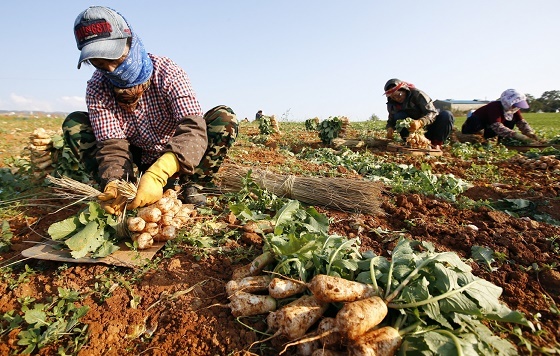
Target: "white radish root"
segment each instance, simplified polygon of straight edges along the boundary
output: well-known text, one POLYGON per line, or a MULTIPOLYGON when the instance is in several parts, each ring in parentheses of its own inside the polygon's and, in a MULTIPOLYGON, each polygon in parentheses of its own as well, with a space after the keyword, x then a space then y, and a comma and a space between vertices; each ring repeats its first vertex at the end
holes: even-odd
POLYGON ((232 315, 236 317, 243 316, 249 316, 268 313, 276 310, 276 300, 270 296, 264 295, 257 295, 241 291, 238 291, 231 296, 229 305, 232 315))
POLYGON ((144 230, 146 223, 142 218, 138 217, 129 217, 127 220, 127 227, 129 231, 134 232, 140 232, 144 230))
POLYGON ((328 303, 323 303, 311 295, 307 295, 301 297, 273 313, 276 315, 267 317, 268 326, 270 330, 277 330, 274 336, 282 335, 290 340, 294 340, 304 336, 308 329, 320 319, 328 307, 328 303))
POLYGON ((373 285, 352 281, 339 277, 324 275, 317 275, 313 277, 308 286, 312 293, 320 300, 326 302, 350 302, 374 296, 376 293, 373 285))
POLYGON ((242 291, 250 293, 264 291, 268 289, 268 286, 271 280, 271 277, 267 275, 262 275, 258 276, 251 276, 243 278, 239 280, 231 280, 225 285, 227 295, 230 296, 234 294, 239 291, 242 291))
POLYGON ((157 223, 153 222, 147 222, 143 231, 144 232, 149 233, 152 237, 157 235, 159 232, 160 231, 159 226, 157 223))
POLYGON ((137 243, 137 248, 140 250, 148 249, 149 248, 153 245, 154 241, 152 236, 148 233, 139 233, 141 234, 136 234, 132 236, 133 241, 137 243))
POLYGON ((160 222, 162 225, 167 226, 172 224, 174 217, 174 215, 170 213, 166 213, 162 215, 160 222))
POLYGON ((349 355, 364 356, 374 355, 379 356, 393 356, 400 347, 402 340, 398 330, 390 326, 386 326, 381 328, 372 330, 363 335, 358 339, 354 341, 348 346, 349 355))
POLYGON ((304 343, 297 345, 297 350, 296 354, 299 356, 312 356, 314 352, 320 348, 320 342, 316 340, 315 341, 311 341, 306 343, 304 343))
POLYGON ((320 339, 322 346, 326 348, 333 347, 339 347, 342 345, 342 341, 340 333, 336 330, 337 324, 335 318, 328 317, 321 319, 317 327, 316 334, 327 334, 320 339), (327 333, 328 331, 332 331, 331 333, 327 333))
POLYGON ((160 210, 162 214, 166 214, 170 212, 173 208, 175 203, 174 202, 175 199, 170 197, 163 197, 155 203, 155 207, 156 207, 160 210))
MULTIPOLYGON (((285 350, 289 347, 315 340, 322 339, 334 333, 339 333, 343 342, 356 340, 383 321, 388 312, 388 308, 383 299, 377 296, 368 298, 346 303, 337 314, 335 318, 335 326, 329 330, 322 333, 316 333, 295 342, 290 343, 285 346, 285 350)), ((278 319, 276 322, 281 323, 278 319)))
POLYGON ((377 296, 372 297, 352 302, 345 304, 336 316, 336 330, 341 333, 342 337, 352 340, 356 340, 362 335, 383 321, 388 312, 387 306, 383 299, 377 296))
POLYGON ((175 239, 177 235, 177 228, 174 226, 164 226, 161 230, 159 234, 156 235, 157 238, 156 241, 160 241, 157 239, 161 239, 161 241, 167 241, 175 239))
POLYGON ((139 208, 138 211, 137 216, 140 217, 147 222, 152 222, 156 223, 160 221, 162 214, 161 210, 160 210, 156 207, 152 205, 147 207, 139 208))
POLYGON ((268 291, 271 296, 277 299, 281 299, 289 297, 298 294, 303 293, 307 288, 306 283, 296 281, 278 278, 277 277, 272 279, 268 287, 268 291))
POLYGON ((254 276, 260 274, 265 267, 274 261, 274 255, 269 251, 268 251, 258 256, 250 263, 246 265, 237 268, 233 270, 232 277, 231 279, 234 280, 240 279, 249 276, 254 276))
POLYGON ((176 199, 178 198, 178 192, 173 189, 168 189, 163 193, 162 197, 168 198, 166 197, 168 197, 176 199))

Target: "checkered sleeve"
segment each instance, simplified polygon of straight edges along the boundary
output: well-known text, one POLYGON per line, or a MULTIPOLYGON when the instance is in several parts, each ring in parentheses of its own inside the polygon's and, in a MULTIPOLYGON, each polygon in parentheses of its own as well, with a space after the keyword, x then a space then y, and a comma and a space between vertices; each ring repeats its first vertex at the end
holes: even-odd
POLYGON ((97 70, 87 84, 86 93, 86 100, 90 121, 97 141, 104 141, 108 139, 125 139, 126 135, 122 128, 116 115, 117 109, 117 105, 113 96, 110 86, 97 70))

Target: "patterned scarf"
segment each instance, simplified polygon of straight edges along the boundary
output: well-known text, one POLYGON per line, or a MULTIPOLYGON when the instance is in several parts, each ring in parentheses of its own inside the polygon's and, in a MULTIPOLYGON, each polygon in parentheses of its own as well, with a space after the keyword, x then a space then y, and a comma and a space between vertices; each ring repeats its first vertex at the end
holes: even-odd
POLYGON ((101 70, 103 74, 115 87, 122 88, 129 88, 146 82, 150 78, 153 71, 153 65, 151 60, 145 50, 140 38, 133 33, 131 47, 126 59, 112 72, 101 70))
POLYGON ((513 105, 524 100, 526 100, 526 96, 522 93, 514 89, 508 89, 501 94, 500 98, 503 108, 504 112, 504 116, 507 121, 512 121, 514 114, 520 109, 512 107, 513 105))
POLYGON ((105 77, 113 84, 116 100, 119 106, 128 111, 134 111, 143 93, 149 88, 151 76, 153 72, 153 64, 145 49, 141 40, 133 31, 129 23, 132 34, 132 39, 129 52, 125 60, 112 72, 100 70, 105 77))
POLYGON ((402 81, 395 84, 397 85, 387 90, 384 94, 384 95, 389 96, 400 89, 406 89, 411 90, 409 89, 413 89, 416 87, 411 83, 409 83, 402 81))

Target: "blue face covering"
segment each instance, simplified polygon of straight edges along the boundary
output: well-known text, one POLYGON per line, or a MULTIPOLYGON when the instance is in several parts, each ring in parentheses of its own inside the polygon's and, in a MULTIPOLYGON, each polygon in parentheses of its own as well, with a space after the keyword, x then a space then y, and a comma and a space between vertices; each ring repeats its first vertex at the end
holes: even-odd
POLYGON ((153 66, 152 62, 144 48, 141 39, 133 33, 131 47, 126 59, 112 72, 100 70, 103 74, 115 87, 122 88, 130 88, 145 83, 151 77, 153 70, 153 66))

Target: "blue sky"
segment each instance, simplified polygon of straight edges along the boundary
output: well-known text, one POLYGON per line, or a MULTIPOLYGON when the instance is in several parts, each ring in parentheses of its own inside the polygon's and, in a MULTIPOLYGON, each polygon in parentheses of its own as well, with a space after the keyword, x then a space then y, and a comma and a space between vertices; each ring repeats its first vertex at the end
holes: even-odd
POLYGON ((470 1, 410 0, 383 1, 371 0, 289 0, 279 1, 251 0, 117 1, 107 2, 3 0, 0 6, 3 28, 0 37, 0 110, 85 111, 85 85, 94 70, 90 66, 76 67, 79 54, 72 31, 75 17, 91 4, 109 6, 123 14, 143 41, 148 52, 169 57, 186 70, 204 110, 222 104, 231 106, 239 117, 253 119, 256 110, 291 121, 301 121, 312 117, 347 116, 353 121, 365 121, 373 114, 386 119, 385 99, 382 88, 387 79, 396 77, 413 83, 433 99, 496 99, 504 89, 514 88, 539 98, 547 90, 560 90, 560 0, 474 0, 470 1))

